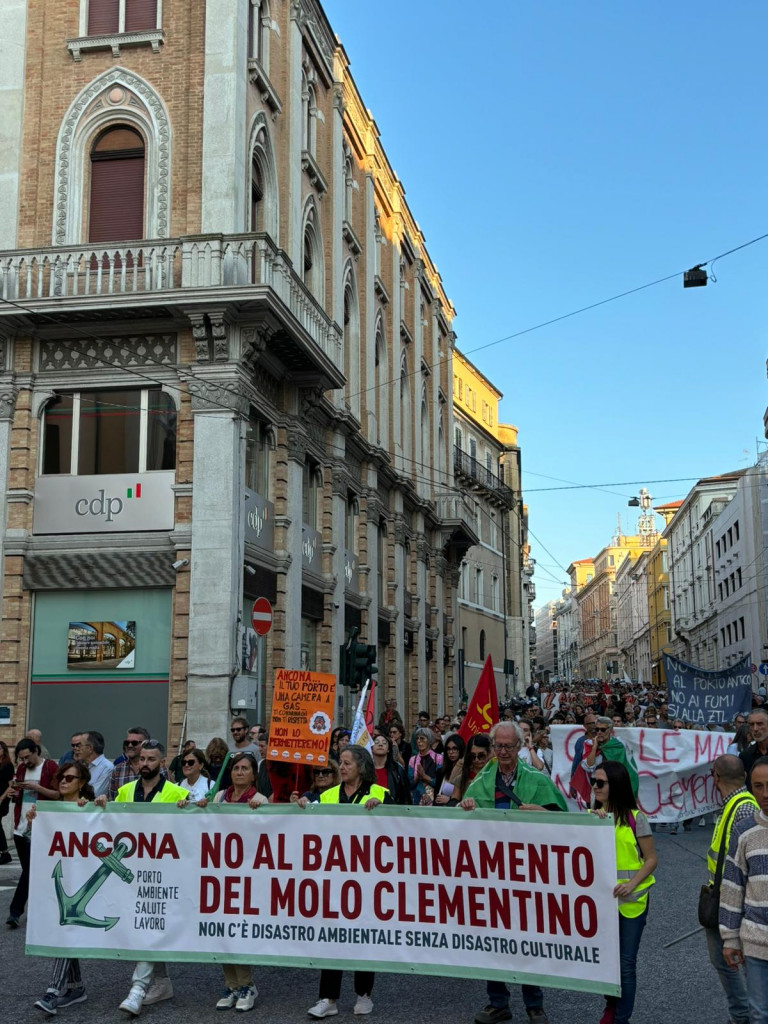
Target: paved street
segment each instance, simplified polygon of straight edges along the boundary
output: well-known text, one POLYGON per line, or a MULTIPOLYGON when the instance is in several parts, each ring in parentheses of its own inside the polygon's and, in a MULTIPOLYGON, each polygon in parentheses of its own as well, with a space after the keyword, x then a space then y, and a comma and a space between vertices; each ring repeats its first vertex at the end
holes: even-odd
MULTIPOLYGON (((649 924, 643 939, 639 961, 639 991, 634 1024, 657 1024, 666 1019, 711 1024, 726 1024, 727 1014, 721 991, 707 959, 704 940, 700 934, 664 950, 664 944, 696 927, 696 899, 705 874, 705 855, 711 829, 694 827, 692 833, 656 834, 660 862, 649 924)), ((373 994, 375 1006, 372 1018, 385 1024, 471 1022, 475 1011, 483 1006, 485 992, 480 982, 379 974, 373 994)), ((0 1018, 6 1024, 26 1024, 44 1016, 31 1005, 45 991, 51 963, 24 955, 24 928, 11 932, 3 926, 0 932, 0 962, 3 966, 3 1003, 0 1018)), ((305 1022, 307 1007, 315 1003, 318 977, 316 970, 293 971, 255 967, 254 974, 260 994, 256 1007, 247 1018, 250 1024, 283 1024, 288 1021, 305 1022)), ((182 1018, 188 1022, 222 1020, 214 1008, 220 986, 220 969, 214 965, 179 964, 170 967, 175 989, 175 1000, 146 1008, 141 1018, 159 1024, 182 1018)), ((59 1012, 59 1019, 78 1024, 124 1019, 116 1007, 129 988, 130 965, 113 961, 85 962, 83 973, 88 987, 88 1002, 59 1012)), ((602 1011, 601 997, 555 989, 547 991, 544 1003, 553 1024, 596 1024, 602 1011)), ((13 866, 0 869, 0 911, 5 921, 15 872, 13 866)), ((350 975, 345 977, 339 1019, 352 1017, 353 996, 350 975)), ((526 1020, 518 990, 511 998, 515 1022, 526 1020)))

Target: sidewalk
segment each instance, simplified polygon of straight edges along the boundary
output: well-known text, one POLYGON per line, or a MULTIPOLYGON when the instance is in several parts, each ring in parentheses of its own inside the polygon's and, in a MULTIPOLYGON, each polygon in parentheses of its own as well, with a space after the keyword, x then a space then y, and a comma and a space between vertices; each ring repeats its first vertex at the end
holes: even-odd
POLYGON ((13 858, 13 863, 6 865, 0 865, 0 887, 4 887, 15 886, 18 881, 20 875, 20 871, 12 836, 13 831, 12 826, 13 817, 11 812, 3 818, 1 824, 5 832, 7 838, 9 851, 13 858))

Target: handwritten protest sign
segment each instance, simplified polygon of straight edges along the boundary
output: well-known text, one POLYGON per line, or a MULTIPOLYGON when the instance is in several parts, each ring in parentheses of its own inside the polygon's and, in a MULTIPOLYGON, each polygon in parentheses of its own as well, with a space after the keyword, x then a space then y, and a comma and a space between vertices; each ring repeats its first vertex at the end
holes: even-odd
POLYGON ((694 724, 723 723, 732 722, 735 715, 741 713, 748 714, 751 708, 752 688, 751 653, 727 669, 718 671, 706 671, 663 654, 669 697, 669 713, 671 717, 685 719, 694 724))
POLYGON ((368 813, 355 806, 271 805, 255 811, 234 804, 182 810, 162 804, 116 804, 101 812, 58 804, 52 810, 40 803, 32 841, 31 893, 26 953, 153 961, 211 961, 313 968, 328 967, 503 980, 618 995, 618 906, 612 892, 616 878, 613 822, 582 814, 387 807, 368 813))
MULTIPOLYGON (((634 758, 640 778, 638 804, 652 822, 675 822, 706 814, 719 808, 721 800, 710 773, 711 761, 726 752, 733 736, 720 732, 631 728, 616 728, 613 735, 623 743, 634 758)), ((584 800, 570 795, 570 777, 576 742, 583 733, 581 726, 551 726, 551 739, 553 751, 553 780, 568 801, 570 808, 584 807, 584 800)))
POLYGON ((275 679, 267 758, 298 764, 327 764, 336 680, 335 676, 303 670, 277 669, 275 679))

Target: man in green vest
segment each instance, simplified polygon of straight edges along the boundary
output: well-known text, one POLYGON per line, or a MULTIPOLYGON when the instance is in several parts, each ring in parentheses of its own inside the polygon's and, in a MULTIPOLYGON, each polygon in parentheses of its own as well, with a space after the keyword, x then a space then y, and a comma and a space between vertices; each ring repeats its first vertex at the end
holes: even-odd
MULTIPOLYGON (((142 743, 139 759, 139 777, 119 788, 115 802, 124 803, 167 803, 175 805, 189 797, 188 791, 170 781, 161 771, 166 767, 165 748, 158 740, 149 739, 142 743)), ((143 1006, 173 998, 173 989, 165 963, 140 962, 135 965, 130 992, 118 1008, 132 1017, 138 1017, 143 1006)), ((96 804, 102 807, 106 806, 106 795, 96 798, 96 804)))
MULTIPOLYGON (((458 805, 468 812, 477 808, 567 811, 565 798, 546 774, 535 769, 519 759, 519 752, 523 743, 523 732, 515 722, 504 721, 495 725, 490 732, 493 757, 468 787, 465 798, 458 805)), ((511 1019, 508 988, 503 981, 487 981, 488 1005, 474 1016, 477 1024, 494 1024, 511 1019)), ((548 1024, 548 1018, 543 1008, 543 992, 539 986, 522 985, 522 996, 530 1024, 548 1024)))
MULTIPOLYGON (((722 755, 713 762, 711 773, 715 784, 723 799, 723 808, 715 826, 707 858, 709 885, 714 884, 719 853, 722 848, 727 853, 731 834, 734 824, 746 818, 753 818, 758 803, 746 787, 746 772, 742 760, 737 755, 722 755)), ((747 992, 744 972, 728 968, 723 956, 723 942, 718 927, 704 929, 711 963, 716 970, 726 998, 732 1024, 749 1024, 749 1014, 747 992)))

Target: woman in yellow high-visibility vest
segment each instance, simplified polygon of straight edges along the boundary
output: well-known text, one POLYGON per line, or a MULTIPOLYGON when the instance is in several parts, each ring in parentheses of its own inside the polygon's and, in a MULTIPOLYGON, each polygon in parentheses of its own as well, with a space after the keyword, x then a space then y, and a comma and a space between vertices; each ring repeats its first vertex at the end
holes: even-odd
POLYGON ((614 816, 617 869, 618 878, 612 894, 618 899, 619 923, 621 997, 607 997, 605 1010, 599 1024, 627 1024, 633 1011, 636 992, 636 962, 643 931, 647 922, 649 891, 654 882, 653 873, 658 861, 649 824, 645 814, 638 810, 629 774, 623 764, 608 760, 601 763, 594 771, 591 782, 595 797, 595 813, 604 816, 607 812, 614 816))

